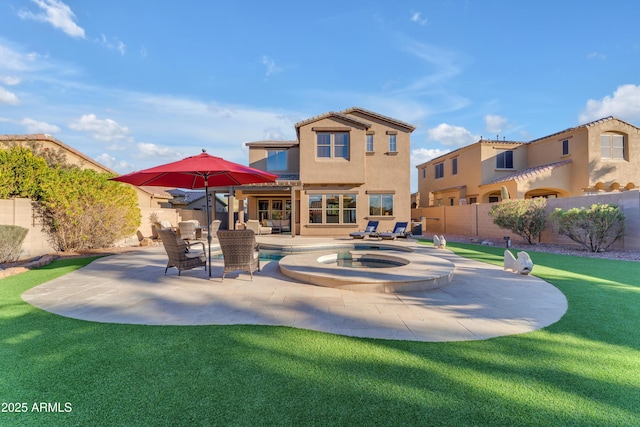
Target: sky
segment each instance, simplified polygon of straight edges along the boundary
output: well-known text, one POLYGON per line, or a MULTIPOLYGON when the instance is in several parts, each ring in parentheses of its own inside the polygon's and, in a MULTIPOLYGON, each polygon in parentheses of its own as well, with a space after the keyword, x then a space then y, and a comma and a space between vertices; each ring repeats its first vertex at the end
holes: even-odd
POLYGON ((120 173, 147 168, 200 153, 203 148, 210 154, 243 164, 249 163, 246 142, 264 140, 294 140, 296 122, 324 113, 358 106, 417 126, 411 137, 412 191, 417 191, 417 171, 414 166, 483 138, 529 141, 611 115, 640 127, 640 29, 634 20, 640 13, 640 1, 548 0, 334 1, 172 1, 0 0, 0 134, 47 133, 120 173))

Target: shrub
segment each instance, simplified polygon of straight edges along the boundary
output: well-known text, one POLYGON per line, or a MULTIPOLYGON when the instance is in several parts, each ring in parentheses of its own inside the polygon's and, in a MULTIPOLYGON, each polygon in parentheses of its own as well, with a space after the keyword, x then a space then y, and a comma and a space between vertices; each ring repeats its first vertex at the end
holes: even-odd
POLYGON ((12 197, 19 197, 37 199, 39 196, 40 185, 48 169, 49 169, 44 159, 33 154, 31 150, 18 146, 7 149, 0 149, 0 199, 4 199, 12 197))
POLYGON ((546 199, 542 198, 519 200, 504 200, 492 206, 489 212, 494 224, 501 228, 509 230, 525 239, 529 244, 533 244, 539 237, 546 224, 546 216, 545 211, 546 203, 546 199))
POLYGON ((113 246, 116 240, 132 235, 140 224, 140 211, 135 190, 120 183, 108 180, 110 175, 90 170, 82 170, 78 168, 52 169, 42 184, 42 199, 34 205, 37 215, 43 220, 43 229, 48 235, 50 242, 55 249, 61 251, 76 251, 113 246))
POLYGON ((21 253, 22 244, 28 232, 28 229, 19 226, 7 225, 0 225, 0 263, 18 260, 21 253))
POLYGON ((566 236, 573 240, 592 252, 599 252, 607 249, 624 235, 624 223, 625 217, 618 206, 611 204, 594 204, 587 208, 573 208, 565 211, 559 208, 555 209, 550 216, 554 230, 558 233, 566 236))

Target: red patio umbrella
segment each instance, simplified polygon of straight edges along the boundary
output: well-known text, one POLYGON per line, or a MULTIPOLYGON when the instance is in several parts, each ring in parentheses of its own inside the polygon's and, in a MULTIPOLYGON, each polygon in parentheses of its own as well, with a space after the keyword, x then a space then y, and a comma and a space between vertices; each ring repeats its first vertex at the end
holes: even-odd
MULTIPOLYGON (((261 183, 272 183, 276 181, 277 176, 260 170, 228 161, 208 154, 204 150, 201 154, 170 163, 139 171, 133 172, 113 178, 112 180, 123 182, 138 186, 147 186, 170 187, 189 189, 205 189, 206 202, 207 229, 210 230, 209 195, 209 187, 225 187, 261 183)), ((208 242, 209 276, 211 276, 211 244, 212 236, 208 232, 208 242)))

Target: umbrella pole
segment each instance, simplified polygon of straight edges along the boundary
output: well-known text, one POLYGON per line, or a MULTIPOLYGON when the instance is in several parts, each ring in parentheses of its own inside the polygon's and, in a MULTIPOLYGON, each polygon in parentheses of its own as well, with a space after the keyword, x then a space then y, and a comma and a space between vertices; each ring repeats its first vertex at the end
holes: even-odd
POLYGON ((208 272, 210 278, 211 276, 211 244, 212 240, 211 231, 211 223, 209 203, 208 177, 206 174, 204 178, 205 186, 205 201, 206 205, 207 227, 207 231, 208 253, 208 272))

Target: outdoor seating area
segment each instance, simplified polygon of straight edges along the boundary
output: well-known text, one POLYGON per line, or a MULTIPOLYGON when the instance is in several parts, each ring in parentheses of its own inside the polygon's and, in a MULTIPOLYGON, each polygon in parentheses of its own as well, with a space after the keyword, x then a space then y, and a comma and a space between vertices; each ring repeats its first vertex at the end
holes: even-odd
POLYGON ((256 234, 254 235, 267 235, 272 233, 273 229, 272 227, 267 226, 263 226, 260 221, 256 220, 247 220, 246 224, 245 222, 246 229, 251 230, 256 234))
POLYGON ((179 277, 182 271, 204 266, 206 271, 206 264, 205 247, 203 242, 199 242, 187 243, 172 230, 157 230, 162 241, 165 250, 168 257, 168 261, 164 272, 165 276, 169 268, 174 267, 178 270, 179 277), (202 246, 202 252, 191 252, 191 247, 202 246))
MULTIPOLYGON (((317 286, 291 279, 280 272, 277 261, 260 261, 257 257, 253 238, 259 245, 261 238, 248 230, 234 231, 220 230, 217 236, 225 258, 215 257, 212 262, 213 274, 210 278, 205 270, 192 269, 181 276, 163 274, 166 257, 161 248, 152 247, 137 253, 100 258, 87 267, 28 291, 23 297, 31 304, 60 315, 101 322, 166 325, 242 324, 284 325, 351 336, 422 341, 453 341, 482 339, 532 331, 547 326, 562 317, 567 307, 566 299, 555 287, 532 275, 515 275, 498 266, 476 262, 408 240, 389 243, 410 250, 415 254, 436 255, 456 265, 456 273, 452 281, 441 290, 428 290, 404 294, 358 291, 317 286), (483 306, 483 310, 474 315, 465 309, 471 306, 483 306), (254 277, 252 273, 258 270, 262 273, 254 277)), ((280 246, 291 251, 296 246, 331 245, 348 243, 348 239, 302 238, 294 244, 289 238, 282 238, 280 246)), ((265 246, 273 247, 278 236, 264 236, 265 246)), ((165 240, 177 240, 173 232, 165 240)), ((175 254, 180 258, 186 254, 175 254)))
POLYGON ((241 270, 248 272, 253 281, 253 271, 260 271, 259 247, 256 241, 255 234, 251 229, 245 230, 218 230, 217 235, 223 257, 224 267, 222 274, 222 280, 224 280, 225 275, 230 272, 241 270))
POLYGON ((368 223, 364 230, 359 231, 350 233, 350 237, 354 239, 363 239, 366 237, 372 238, 373 237, 378 237, 377 230, 379 225, 379 221, 368 221, 368 223))
POLYGON ((408 231, 408 222, 396 222, 393 231, 379 233, 377 236, 384 240, 394 240, 399 237, 404 238, 408 237, 409 232, 408 231))

